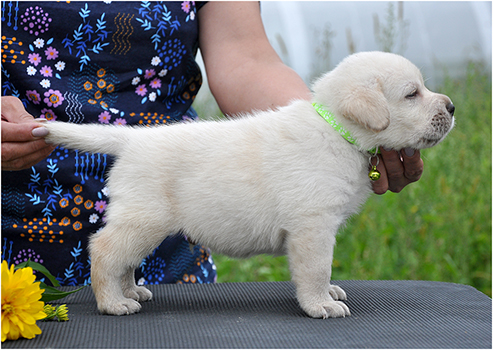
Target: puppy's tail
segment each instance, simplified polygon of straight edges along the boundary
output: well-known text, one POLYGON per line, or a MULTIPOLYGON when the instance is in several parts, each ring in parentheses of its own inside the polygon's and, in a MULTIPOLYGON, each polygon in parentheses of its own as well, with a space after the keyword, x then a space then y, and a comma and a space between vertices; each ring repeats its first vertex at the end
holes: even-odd
POLYGON ((60 122, 43 122, 43 126, 47 128, 49 132, 45 139, 48 143, 59 145, 69 149, 76 149, 84 152, 97 153, 103 153, 118 156, 120 152, 128 142, 130 132, 132 128, 125 126, 90 124, 79 124, 60 122))

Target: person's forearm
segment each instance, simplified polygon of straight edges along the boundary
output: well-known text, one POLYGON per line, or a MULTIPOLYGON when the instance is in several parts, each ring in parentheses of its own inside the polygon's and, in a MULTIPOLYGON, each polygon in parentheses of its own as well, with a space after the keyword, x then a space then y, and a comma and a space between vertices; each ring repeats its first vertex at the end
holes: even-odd
POLYGON ((222 82, 210 88, 224 114, 233 115, 242 112, 249 112, 255 110, 262 110, 273 109, 280 106, 284 106, 296 99, 311 99, 311 93, 309 89, 300 77, 290 68, 279 61, 268 64, 261 64, 251 61, 235 68, 234 72, 229 72, 239 80, 232 81, 227 79, 221 80, 222 82), (241 81, 241 84, 235 83, 241 81))
POLYGON ((259 4, 255 2, 209 2, 199 11, 200 41, 200 47, 206 68, 210 88, 221 110, 226 114, 232 115, 243 112, 270 109, 287 104, 294 99, 311 99, 310 91, 301 78, 290 68, 284 65, 275 51, 270 44, 264 30, 259 9, 259 4))

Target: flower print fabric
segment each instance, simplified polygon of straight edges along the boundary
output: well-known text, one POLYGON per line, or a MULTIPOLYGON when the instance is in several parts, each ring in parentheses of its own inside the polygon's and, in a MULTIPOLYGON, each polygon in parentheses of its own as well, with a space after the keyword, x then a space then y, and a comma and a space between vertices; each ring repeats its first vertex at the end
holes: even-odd
MULTIPOLYGON (((198 43, 197 13, 202 5, 193 1, 175 2, 6 2, 2 3, 2 95, 12 95, 21 99, 29 113, 36 117, 76 123, 95 123, 125 125, 154 125, 194 120, 198 117, 191 106, 201 84, 201 74, 195 60, 198 43)), ((24 171, 2 172, 2 258, 14 265, 28 259, 41 262, 55 275, 62 285, 90 284, 90 260, 86 249, 89 235, 101 229, 105 221, 104 211, 110 200, 109 192, 104 180, 113 159, 105 154, 94 154, 57 148, 47 159, 24 171)), ((207 249, 197 245, 191 251, 184 235, 177 233, 166 239, 154 253, 143 260, 136 273, 137 283, 212 283, 216 279, 215 267, 207 249)))

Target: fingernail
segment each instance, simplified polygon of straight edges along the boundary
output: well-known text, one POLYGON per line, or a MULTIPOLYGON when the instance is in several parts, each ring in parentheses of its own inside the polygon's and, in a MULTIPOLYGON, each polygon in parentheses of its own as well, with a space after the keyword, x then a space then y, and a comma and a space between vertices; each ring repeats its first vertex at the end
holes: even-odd
POLYGON ((392 150, 392 148, 384 147, 382 147, 384 150, 388 152, 392 150))
POLYGON ((406 155, 406 156, 411 157, 415 154, 415 150, 411 148, 405 148, 404 151, 406 155))
POLYGON ((48 135, 49 134, 49 130, 47 128, 43 127, 39 127, 32 130, 32 135, 35 137, 44 137, 48 135))

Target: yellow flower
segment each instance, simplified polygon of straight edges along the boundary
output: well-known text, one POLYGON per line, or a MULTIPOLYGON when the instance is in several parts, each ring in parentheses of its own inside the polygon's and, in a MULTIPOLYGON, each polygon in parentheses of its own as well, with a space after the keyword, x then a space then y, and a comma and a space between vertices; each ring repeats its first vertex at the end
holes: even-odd
POLYGON ((58 306, 56 310, 56 315, 58 319, 59 323, 61 321, 67 321, 69 320, 68 315, 68 309, 66 305, 67 304, 63 304, 59 306, 58 306))
POLYGON ((53 306, 49 304, 45 304, 44 307, 44 311, 47 316, 43 319, 43 321, 52 320, 56 316, 55 311, 57 310, 53 306))
POLYGON ((40 282, 32 283, 36 280, 32 268, 28 267, 19 269, 15 271, 13 264, 9 269, 7 261, 2 261, 1 268, 1 303, 2 307, 1 318, 2 337, 1 340, 3 343, 6 339, 15 340, 21 337, 31 339, 41 333, 41 329, 36 325, 36 321, 45 317, 44 304, 40 299, 44 290, 39 288, 40 282))
POLYGON ((55 307, 49 304, 45 304, 44 308, 44 312, 48 315, 43 319, 43 321, 47 321, 54 320, 55 316, 57 318, 58 322, 68 321, 69 320, 68 315, 68 309, 66 305, 66 304, 59 305, 59 306, 55 308, 55 307))

